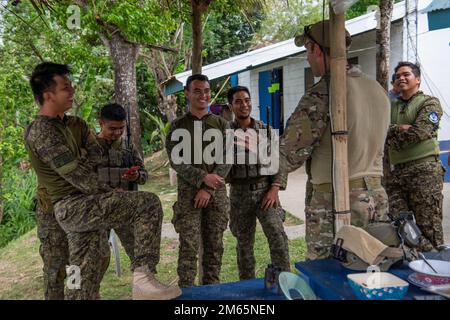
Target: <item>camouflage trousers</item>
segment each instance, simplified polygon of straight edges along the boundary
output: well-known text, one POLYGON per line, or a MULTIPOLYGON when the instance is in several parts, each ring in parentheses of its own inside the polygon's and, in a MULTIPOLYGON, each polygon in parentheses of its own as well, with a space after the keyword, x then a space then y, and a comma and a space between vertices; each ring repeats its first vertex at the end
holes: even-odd
MULTIPOLYGON (((328 258, 330 255, 330 250, 334 240, 334 217, 332 205, 333 197, 331 192, 320 190, 313 184, 313 192, 310 204, 306 209, 306 231, 307 253, 307 259, 311 260, 328 258)), ((388 198, 385 190, 381 185, 380 179, 375 178, 377 182, 369 182, 374 179, 369 179, 366 188, 350 189, 351 224, 355 226, 364 228, 371 222, 385 221, 388 220, 388 198)))
POLYGON ((219 276, 221 268, 223 250, 223 234, 227 227, 229 215, 229 199, 226 193, 226 188, 222 187, 215 190, 215 195, 211 197, 207 207, 202 209, 198 209, 194 208, 194 199, 198 190, 180 179, 178 182, 178 194, 177 201, 173 206, 173 210, 174 214, 172 222, 177 233, 179 233, 179 251, 177 272, 179 277, 179 287, 189 287, 193 286, 197 272, 197 254, 199 250, 200 242, 203 246, 202 263, 203 274, 202 278, 198 281, 202 284, 212 284, 220 282, 219 276))
MULTIPOLYGON (((64 282, 66 277, 66 267, 69 263, 69 249, 67 235, 57 222, 52 209, 48 213, 38 205, 36 209, 37 223, 37 232, 40 243, 39 252, 43 261, 44 298, 47 300, 64 300, 64 292, 65 286, 64 282)), ((101 252, 101 265, 97 282, 93 290, 91 299, 95 299, 99 297, 100 283, 108 268, 110 257, 107 235, 105 234, 103 237, 101 252)))
POLYGON ((417 224, 423 235, 419 246, 419 250, 426 251, 432 250, 443 243, 443 230, 442 223, 443 215, 442 211, 443 199, 443 182, 444 170, 440 161, 432 161, 421 163, 401 166, 392 171, 390 178, 387 182, 387 190, 389 197, 389 205, 391 214, 395 217, 402 211, 413 211, 417 224))
POLYGON ((265 211, 260 208, 264 196, 268 190, 268 188, 253 191, 249 189, 249 185, 232 185, 230 197, 231 208, 230 213, 230 229, 237 240, 236 252, 239 272, 239 276, 241 280, 255 278, 255 262, 254 249, 256 225, 256 219, 258 219, 262 227, 264 233, 268 241, 272 263, 281 268, 282 271, 290 271, 290 265, 288 247, 288 239, 284 230, 282 217, 283 213, 281 207, 271 208, 265 211))
POLYGON ((129 191, 113 191, 104 194, 88 195, 75 195, 64 198, 55 204, 55 216, 62 228, 67 234, 70 256, 70 265, 79 268, 79 287, 71 286, 73 288, 67 290, 67 299, 91 299, 99 279, 99 270, 101 270, 101 259, 102 241, 107 230, 114 229, 116 230, 126 225, 132 225, 134 229, 134 267, 148 265, 151 271, 155 271, 159 260, 162 220, 163 214, 160 200, 157 196, 149 192, 129 191))
POLYGON ((69 252, 66 234, 61 228, 54 217, 53 212, 47 213, 38 206, 36 210, 37 224, 37 232, 40 243, 39 253, 40 253, 43 263, 44 296, 46 300, 64 300, 64 282, 66 275, 66 267, 69 263, 69 252))

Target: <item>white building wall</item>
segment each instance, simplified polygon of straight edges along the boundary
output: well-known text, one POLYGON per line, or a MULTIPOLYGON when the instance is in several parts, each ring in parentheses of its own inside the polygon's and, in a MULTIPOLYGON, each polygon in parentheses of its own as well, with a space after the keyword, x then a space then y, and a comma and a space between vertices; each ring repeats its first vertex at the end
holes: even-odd
POLYGON ((348 58, 358 57, 358 63, 361 67, 362 71, 370 77, 374 79, 376 78, 375 59, 376 58, 375 41, 375 31, 370 31, 365 33, 358 35, 352 38, 352 44, 349 50, 348 54, 348 58))
POLYGON ((391 25, 391 40, 390 47, 391 51, 390 56, 390 70, 389 77, 390 75, 389 84, 389 89, 393 88, 392 87, 391 83, 391 77, 394 72, 394 69, 398 63, 403 60, 403 19, 391 25))
POLYGON ((438 135, 438 140, 450 140, 450 64, 449 60, 450 54, 450 28, 428 31, 428 19, 427 14, 419 14, 418 37, 418 61, 421 66, 422 79, 421 84, 421 89, 424 93, 435 96, 439 99, 444 112, 440 125, 440 129, 438 135))
POLYGON ((303 53, 299 55, 288 59, 286 65, 283 70, 284 98, 284 105, 283 116, 284 125, 285 127, 288 119, 295 109, 299 101, 304 93, 305 79, 305 68, 309 67, 306 59, 306 55, 307 54, 303 53))

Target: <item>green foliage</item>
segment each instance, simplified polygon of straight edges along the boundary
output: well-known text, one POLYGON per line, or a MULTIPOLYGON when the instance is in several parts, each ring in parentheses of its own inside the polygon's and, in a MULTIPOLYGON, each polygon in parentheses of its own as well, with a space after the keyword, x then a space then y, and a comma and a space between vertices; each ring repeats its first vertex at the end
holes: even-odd
POLYGON ((164 149, 165 145, 166 137, 169 131, 170 127, 170 123, 168 122, 164 122, 161 118, 154 115, 144 110, 143 112, 153 123, 157 128, 156 130, 151 133, 150 138, 149 136, 150 143, 154 143, 156 142, 158 146, 158 150, 163 149, 164 149))
POLYGON ((34 205, 33 200, 37 185, 36 175, 30 170, 22 171, 14 167, 3 167, 3 186, 2 195, 4 203, 4 208, 5 212, 0 228, 0 248, 4 246, 10 241, 19 237, 29 231, 35 226, 34 209, 34 205))
MULTIPOLYGON (((369 12, 368 11, 369 6, 379 6, 380 0, 359 0, 346 11, 346 20, 351 19, 365 14, 369 12)), ((394 4, 399 2, 403 0, 393 0, 394 4)))
POLYGON ((55 5, 54 11, 40 19, 28 1, 16 7, 9 8, 14 12, 2 11, 0 42, 0 118, 0 157, 2 161, 0 171, 1 190, 0 203, 4 210, 4 215, 0 229, 0 246, 30 230, 35 224, 32 212, 34 194, 36 190, 36 179, 33 172, 21 172, 17 165, 28 157, 23 142, 23 136, 26 126, 32 121, 38 110, 33 98, 28 78, 35 66, 43 60, 71 64, 73 82, 76 88, 75 103, 72 113, 82 116, 93 125, 98 107, 109 100, 113 93, 112 70, 106 51, 101 42, 93 42, 89 44, 76 32, 69 30, 61 22, 66 19, 65 7, 55 5))
POLYGON ((256 16, 253 21, 247 20, 243 12, 239 11, 231 12, 217 12, 211 11, 208 16, 203 36, 204 40, 203 48, 204 60, 204 65, 212 63, 238 55, 246 52, 251 45, 255 29, 258 29, 260 22, 260 17, 256 16))
MULTIPOLYGON (((266 3, 264 13, 264 19, 258 32, 256 33, 254 41, 256 45, 263 45, 269 43, 273 43, 290 39, 300 32, 302 32, 304 26, 322 20, 322 3, 314 0, 292 0, 286 1, 266 0, 266 3)), ((326 10, 325 16, 327 19, 328 13, 326 10)), ((328 11, 328 6, 325 7, 328 11)))
POLYGON ((96 17, 92 16, 96 14, 107 23, 117 26, 126 39, 139 43, 146 44, 156 44, 165 42, 169 39, 170 33, 176 29, 176 19, 181 13, 174 10, 169 10, 160 4, 160 2, 155 0, 140 0, 114 1, 102 0, 95 2, 95 9, 90 5, 89 10, 84 12, 91 19, 96 17))
POLYGON ((346 11, 346 19, 348 20, 367 13, 367 10, 369 6, 373 5, 377 5, 379 4, 379 0, 359 0, 346 11))
POLYGON ((145 116, 145 112, 156 115, 160 115, 160 112, 158 108, 156 84, 155 80, 151 72, 142 60, 139 60, 137 66, 136 75, 137 73, 137 84, 138 104, 138 108, 140 112, 141 136, 141 143, 144 154, 150 154, 159 149, 159 147, 156 142, 151 141, 151 135, 157 129, 156 124, 150 121, 148 117, 145 116))

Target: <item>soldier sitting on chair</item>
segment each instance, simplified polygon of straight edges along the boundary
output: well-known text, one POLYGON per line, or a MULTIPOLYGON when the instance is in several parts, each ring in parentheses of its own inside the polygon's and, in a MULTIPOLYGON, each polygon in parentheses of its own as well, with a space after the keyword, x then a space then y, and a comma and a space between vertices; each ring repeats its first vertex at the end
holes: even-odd
MULTIPOLYGON (((127 123, 126 124, 127 115, 125 109, 119 104, 112 103, 104 106, 100 112, 99 122, 101 129, 100 133, 96 137, 102 151, 98 161, 99 163, 97 169, 100 181, 109 185, 114 188, 121 188, 125 190, 137 190, 137 184, 145 184, 148 178, 148 174, 144 166, 143 159, 129 137, 125 138, 123 136, 127 123), (133 166, 137 169, 127 175, 127 171, 133 166)), ((134 256, 134 231, 131 224, 128 224, 114 229, 118 236, 131 262, 132 271, 135 267, 134 256)), ((155 248, 152 258, 155 262, 151 264, 155 274, 157 270, 154 268, 159 260, 159 248, 155 248)), ((156 233, 160 238, 161 228, 156 233)), ((161 241, 159 240, 154 243, 156 245, 161 241)), ((157 226, 161 226, 160 222, 157 226)))

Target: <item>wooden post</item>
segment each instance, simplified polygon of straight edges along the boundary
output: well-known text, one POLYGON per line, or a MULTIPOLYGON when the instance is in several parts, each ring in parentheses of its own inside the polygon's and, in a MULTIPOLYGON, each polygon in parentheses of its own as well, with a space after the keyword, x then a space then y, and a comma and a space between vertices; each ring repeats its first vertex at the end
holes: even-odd
POLYGON ((346 97, 347 93, 346 86, 346 67, 347 63, 346 56, 345 27, 345 13, 336 15, 330 5, 330 44, 331 48, 330 55, 330 109, 332 134, 333 157, 333 172, 334 208, 337 213, 335 216, 335 233, 344 225, 349 225, 351 220, 349 193, 348 170, 348 157, 347 148, 348 144, 347 125, 347 116, 346 97))

